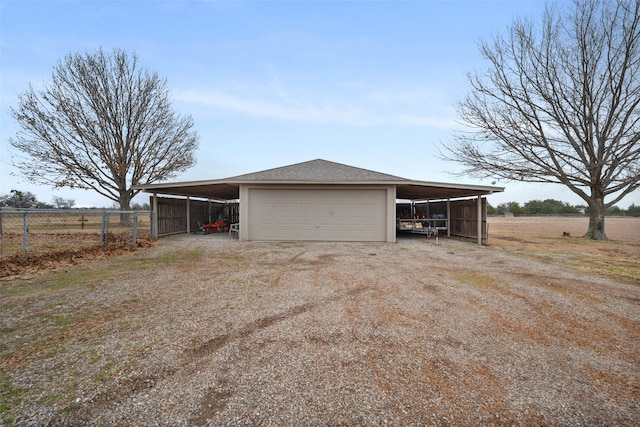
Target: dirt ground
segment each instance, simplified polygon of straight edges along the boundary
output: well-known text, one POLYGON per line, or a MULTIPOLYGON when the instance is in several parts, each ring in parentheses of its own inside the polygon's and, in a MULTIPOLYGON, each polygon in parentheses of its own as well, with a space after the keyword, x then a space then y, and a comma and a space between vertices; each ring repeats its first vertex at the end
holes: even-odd
POLYGON ((495 425, 640 425, 640 255, 640 218, 607 219, 607 234, 616 241, 595 242, 578 238, 587 227, 565 219, 491 218, 489 247, 445 238, 401 237, 397 244, 262 242, 240 242, 225 235, 174 236, 145 249, 72 265, 62 264, 47 272, 32 271, 0 281, 0 423, 8 425, 426 425, 444 426, 495 425))

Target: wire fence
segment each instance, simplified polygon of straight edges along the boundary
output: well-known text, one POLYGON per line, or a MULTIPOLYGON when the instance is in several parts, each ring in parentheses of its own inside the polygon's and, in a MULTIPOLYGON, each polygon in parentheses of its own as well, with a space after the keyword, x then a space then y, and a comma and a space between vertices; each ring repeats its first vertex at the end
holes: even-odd
POLYGON ((26 209, 0 208, 0 258, 18 255, 28 257, 59 252, 79 250, 102 245, 115 244, 137 246, 139 239, 151 239, 150 212, 85 209, 26 209))

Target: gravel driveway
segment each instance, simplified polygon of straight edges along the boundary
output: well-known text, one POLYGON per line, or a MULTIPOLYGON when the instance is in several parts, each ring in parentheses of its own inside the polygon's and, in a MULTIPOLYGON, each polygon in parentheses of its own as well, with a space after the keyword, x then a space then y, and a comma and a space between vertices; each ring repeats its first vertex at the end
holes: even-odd
POLYGON ((4 419, 19 425, 394 425, 640 425, 640 288, 597 277, 584 277, 558 259, 535 259, 449 239, 401 238, 397 244, 240 242, 221 235, 179 236, 161 240, 159 245, 117 259, 90 263, 80 285, 50 286, 36 294, 16 291, 31 286, 26 281, 4 284, 2 325, 5 355, 10 347, 21 349, 3 360, 7 387, 23 394, 4 419), (43 315, 54 306, 56 317, 43 315))

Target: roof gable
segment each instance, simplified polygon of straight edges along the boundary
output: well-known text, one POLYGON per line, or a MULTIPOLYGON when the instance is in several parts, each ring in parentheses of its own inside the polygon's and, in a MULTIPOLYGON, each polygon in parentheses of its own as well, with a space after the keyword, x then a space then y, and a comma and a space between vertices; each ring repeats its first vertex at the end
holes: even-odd
POLYGON ((402 182, 407 181, 407 179, 396 176, 328 161, 321 159, 317 159, 309 161, 252 173, 237 176, 228 178, 224 181, 243 182, 342 182, 402 182))

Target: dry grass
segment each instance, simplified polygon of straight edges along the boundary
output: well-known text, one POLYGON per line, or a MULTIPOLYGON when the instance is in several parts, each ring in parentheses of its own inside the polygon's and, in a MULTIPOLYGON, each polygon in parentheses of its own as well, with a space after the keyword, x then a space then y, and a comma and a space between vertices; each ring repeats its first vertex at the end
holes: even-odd
POLYGON ((494 217, 489 219, 489 231, 491 248, 524 254, 549 262, 565 263, 575 267, 587 274, 601 274, 631 284, 640 285, 640 218, 626 217, 610 217, 606 219, 606 231, 609 241, 596 241, 583 238, 588 226, 588 218, 580 217, 494 217), (564 236, 565 231, 570 236, 564 236))

